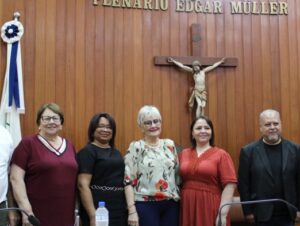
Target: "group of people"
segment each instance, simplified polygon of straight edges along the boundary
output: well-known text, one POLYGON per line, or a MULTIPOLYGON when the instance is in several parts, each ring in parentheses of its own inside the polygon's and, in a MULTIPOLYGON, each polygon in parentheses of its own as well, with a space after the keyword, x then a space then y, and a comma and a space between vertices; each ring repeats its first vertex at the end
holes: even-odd
MULTIPOLYGON (((142 139, 131 142, 124 158, 115 145, 116 123, 112 116, 107 113, 98 113, 93 116, 88 127, 88 143, 77 154, 72 143, 59 135, 64 122, 64 115, 58 104, 50 103, 42 106, 38 111, 36 121, 39 130, 37 134, 23 138, 13 152, 10 138, 4 129, 0 127, 1 139, 1 162, 0 206, 5 207, 8 184, 7 176, 2 173, 10 164, 10 179, 13 198, 19 208, 39 219, 42 226, 74 226, 76 202, 78 198, 81 226, 95 226, 95 212, 99 201, 105 201, 109 214, 109 226, 225 226, 230 226, 229 211, 230 205, 225 205, 231 202, 237 185, 242 200, 251 202, 244 202, 243 209, 246 219, 260 226, 292 226, 300 216, 300 150, 298 145, 281 137, 281 122, 279 112, 269 109, 262 112, 259 118, 261 139, 242 148, 237 178, 233 162, 228 152, 214 145, 215 137, 213 123, 208 117, 201 115, 192 122, 190 129, 191 146, 178 153, 174 141, 160 138, 162 126, 162 116, 155 106, 143 106, 138 113, 137 123, 143 135, 142 139), (259 199, 266 202, 259 203, 259 199)), ((20 219, 13 213, 9 213, 9 225, 20 225, 24 226, 31 225, 27 215, 23 213, 20 219)), ((0 226, 6 225, 4 215, 0 211, 0 226)))

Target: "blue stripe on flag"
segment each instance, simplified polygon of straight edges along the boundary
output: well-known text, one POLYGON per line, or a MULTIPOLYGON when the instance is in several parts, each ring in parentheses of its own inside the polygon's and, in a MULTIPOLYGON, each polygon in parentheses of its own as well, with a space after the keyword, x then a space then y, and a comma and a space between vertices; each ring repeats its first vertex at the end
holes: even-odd
POLYGON ((17 55, 19 42, 16 42, 12 44, 11 55, 10 59, 9 78, 9 101, 8 105, 11 107, 14 99, 16 107, 19 108, 20 106, 20 100, 18 80, 17 61, 17 55))

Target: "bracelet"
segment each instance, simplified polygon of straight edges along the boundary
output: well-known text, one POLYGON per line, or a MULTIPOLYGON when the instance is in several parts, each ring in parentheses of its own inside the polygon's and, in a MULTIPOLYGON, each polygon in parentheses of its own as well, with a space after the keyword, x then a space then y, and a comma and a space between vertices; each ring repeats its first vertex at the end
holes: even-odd
POLYGON ((130 215, 137 213, 135 210, 134 212, 130 213, 127 214, 130 215))

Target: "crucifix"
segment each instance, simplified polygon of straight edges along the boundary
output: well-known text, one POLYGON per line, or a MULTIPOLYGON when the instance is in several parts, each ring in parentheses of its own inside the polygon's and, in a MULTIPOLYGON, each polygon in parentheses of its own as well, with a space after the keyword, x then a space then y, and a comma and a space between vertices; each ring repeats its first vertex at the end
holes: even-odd
POLYGON ((175 65, 188 72, 193 74, 195 85, 189 100, 189 106, 192 111, 195 101, 196 103, 196 118, 204 114, 204 109, 206 105, 207 97, 207 93, 205 87, 205 74, 208 72, 213 70, 218 67, 232 67, 237 66, 237 58, 228 58, 206 57, 200 57, 200 42, 201 38, 200 33, 200 24, 192 24, 192 56, 175 57, 165 56, 156 56, 154 59, 155 65, 166 65, 170 66, 175 65))

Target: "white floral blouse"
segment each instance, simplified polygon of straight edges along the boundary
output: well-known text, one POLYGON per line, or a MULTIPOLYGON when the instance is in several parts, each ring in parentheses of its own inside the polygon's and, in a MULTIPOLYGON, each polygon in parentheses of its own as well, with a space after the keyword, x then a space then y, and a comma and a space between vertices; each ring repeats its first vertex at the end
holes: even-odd
POLYGON ((135 195, 135 201, 156 201, 170 199, 179 200, 179 190, 177 185, 178 165, 179 167, 177 154, 174 142, 169 139, 160 139, 158 147, 153 147, 146 144, 144 140, 135 141, 131 143, 125 157, 125 176, 124 181, 125 185, 131 184, 133 187, 135 195))

